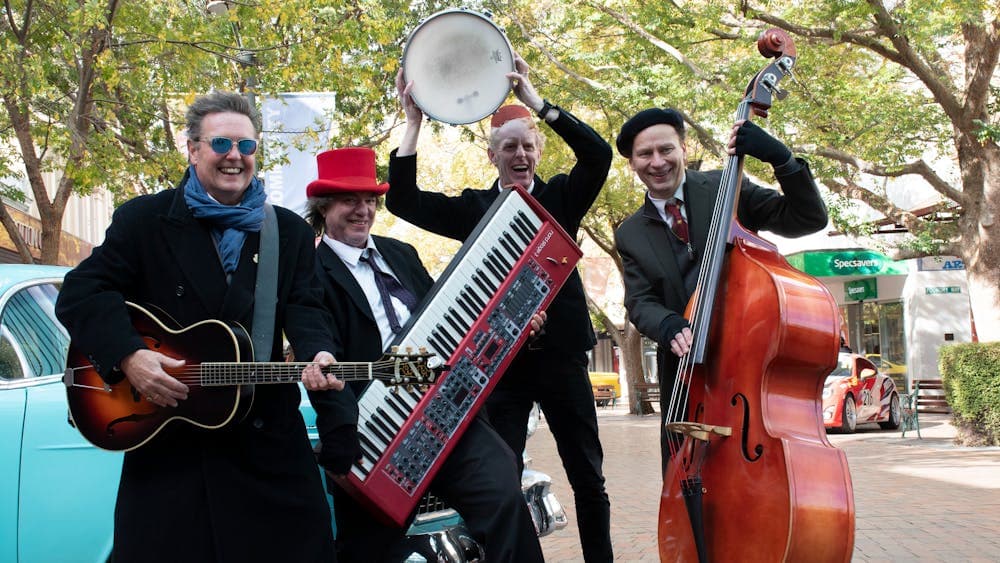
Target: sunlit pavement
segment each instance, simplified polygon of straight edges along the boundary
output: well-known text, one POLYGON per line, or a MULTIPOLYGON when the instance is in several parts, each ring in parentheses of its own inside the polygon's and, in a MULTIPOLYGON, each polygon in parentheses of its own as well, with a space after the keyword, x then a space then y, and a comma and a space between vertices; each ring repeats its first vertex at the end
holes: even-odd
MULTIPOLYGON (((914 432, 883 431, 876 425, 862 426, 855 435, 830 435, 831 442, 847 452, 854 488, 856 519, 854 562, 953 561, 1000 562, 1000 448, 967 448, 953 445, 955 433, 947 415, 921 413, 921 439, 914 432)), ((612 509, 612 537, 617 561, 658 561, 656 527, 661 482, 658 457, 658 414, 642 416, 629 415, 623 403, 615 407, 598 408, 600 431, 605 454, 604 468, 612 509)), ((555 492, 567 511, 569 526, 540 540, 547 562, 583 561, 576 526, 573 498, 551 436, 543 422, 527 445, 533 468, 550 474, 555 492)))

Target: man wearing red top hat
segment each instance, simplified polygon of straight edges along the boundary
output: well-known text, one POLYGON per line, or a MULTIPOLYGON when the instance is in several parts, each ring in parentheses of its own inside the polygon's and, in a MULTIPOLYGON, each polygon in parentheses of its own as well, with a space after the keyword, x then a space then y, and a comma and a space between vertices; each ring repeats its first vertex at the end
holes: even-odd
MULTIPOLYGON (((515 95, 524 105, 503 106, 493 115, 487 154, 499 177, 488 189, 466 189, 457 197, 420 190, 416 182, 416 147, 423 115, 409 94, 413 85, 404 83, 401 70, 397 77, 396 86, 407 124, 400 146, 390 157, 387 209, 399 217, 422 228, 463 242, 472 232, 505 186, 517 183, 526 189, 560 224, 572 238, 577 236, 581 221, 602 188, 612 161, 611 147, 595 131, 568 112, 549 103, 538 94, 528 78, 529 66, 520 56, 515 56, 515 72, 509 73, 515 95), (530 112, 534 111, 573 150, 576 160, 568 174, 558 174, 545 182, 534 173, 542 153, 544 139, 530 112)), ((491 422, 513 451, 523 451, 528 417, 534 402, 538 402, 553 433, 570 483, 574 491, 578 526, 584 558, 588 561, 609 561, 614 558, 610 538, 610 504, 604 487, 603 453, 599 438, 595 405, 589 377, 587 352, 596 342, 580 275, 575 270, 550 306, 544 335, 519 352, 488 399, 487 408, 491 422)))
MULTIPOLYGON (((376 182, 374 151, 367 148, 341 148, 318 154, 318 179, 307 185, 308 221, 322 238, 316 253, 316 271, 325 292, 325 303, 332 315, 343 346, 334 354, 343 361, 377 361, 434 283, 413 247, 402 241, 370 234, 380 198, 390 185, 376 182)), ((541 562, 542 554, 530 513, 521 494, 517 458, 481 415, 473 420, 431 483, 431 490, 458 511, 490 561, 541 562)), ((399 542, 406 530, 388 527, 377 521, 331 480, 338 533, 338 554, 341 561, 397 561, 405 558, 410 547, 399 542)), ((320 417, 317 421, 322 443, 319 462, 333 474, 346 474, 361 452, 355 427, 340 425, 320 417)), ((344 392, 360 397, 368 382, 351 382, 344 392)), ((532 320, 538 329, 543 315, 532 320)))

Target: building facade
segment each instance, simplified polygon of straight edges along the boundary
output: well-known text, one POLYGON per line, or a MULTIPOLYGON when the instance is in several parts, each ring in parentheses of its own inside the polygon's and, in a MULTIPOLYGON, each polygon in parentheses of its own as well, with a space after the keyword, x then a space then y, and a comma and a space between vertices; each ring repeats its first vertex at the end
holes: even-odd
POLYGON ((876 251, 865 249, 835 249, 798 252, 787 257, 792 265, 820 280, 837 301, 842 317, 842 330, 847 343, 853 351, 867 355, 888 374, 894 377, 901 389, 909 389, 913 379, 940 379, 937 362, 939 347, 953 342, 969 342, 974 340, 974 325, 964 265, 961 259, 950 257, 931 257, 902 261, 895 261, 876 251))
MULTIPOLYGON (((89 255, 94 247, 102 241, 114 209, 112 196, 104 190, 97 190, 86 196, 72 195, 67 203, 63 219, 58 265, 74 266, 89 255)), ((25 203, 4 198, 2 202, 36 261, 41 257, 42 228, 37 207, 26 179, 4 178, 4 184, 16 186, 26 195, 25 203)), ((0 263, 19 263, 23 261, 10 235, 5 228, 0 227, 0 263)), ((59 179, 54 172, 47 171, 42 174, 51 196, 59 179)))

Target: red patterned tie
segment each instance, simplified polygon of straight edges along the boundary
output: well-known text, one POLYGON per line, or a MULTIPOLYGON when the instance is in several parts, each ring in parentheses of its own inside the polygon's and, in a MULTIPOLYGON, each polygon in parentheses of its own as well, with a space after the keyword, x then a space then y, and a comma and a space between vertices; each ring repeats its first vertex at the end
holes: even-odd
POLYGON ((681 213, 678 201, 675 197, 665 204, 665 210, 673 219, 672 231, 680 241, 686 244, 690 242, 688 226, 681 213))

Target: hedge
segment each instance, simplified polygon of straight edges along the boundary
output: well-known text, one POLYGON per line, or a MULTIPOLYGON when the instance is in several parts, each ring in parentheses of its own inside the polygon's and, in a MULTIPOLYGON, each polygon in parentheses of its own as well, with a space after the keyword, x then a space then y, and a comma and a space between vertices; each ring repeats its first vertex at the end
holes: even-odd
POLYGON ((970 343, 945 346, 940 349, 939 367, 947 401, 952 408, 956 421, 959 426, 979 435, 979 444, 1000 446, 1000 342, 970 343))

